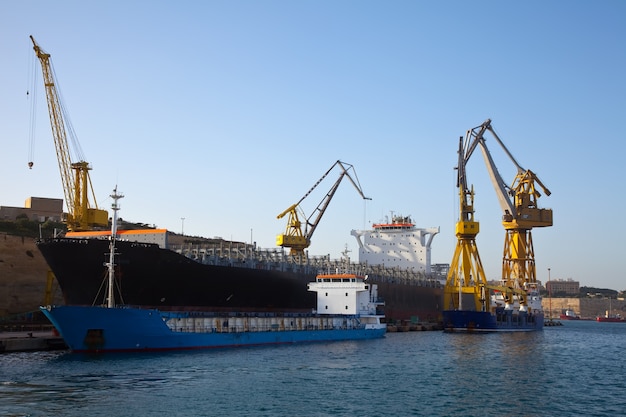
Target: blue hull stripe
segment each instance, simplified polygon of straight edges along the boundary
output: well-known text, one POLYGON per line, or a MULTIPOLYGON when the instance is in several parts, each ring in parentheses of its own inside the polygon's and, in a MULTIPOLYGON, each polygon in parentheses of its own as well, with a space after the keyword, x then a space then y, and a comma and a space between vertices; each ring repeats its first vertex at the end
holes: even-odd
POLYGON ((173 331, 168 327, 160 311, 135 308, 111 308, 76 306, 41 307, 41 310, 55 326, 71 350, 79 352, 184 350, 295 343, 370 339, 384 337, 386 328, 368 329, 291 330, 254 331, 240 332, 216 332, 210 331, 203 333, 173 331))
POLYGON ((544 325, 544 318, 543 313, 539 313, 531 315, 521 312, 518 314, 512 314, 512 311, 507 311, 500 314, 492 314, 488 312, 460 310, 444 310, 442 314, 444 329, 446 331, 469 332, 498 332, 531 331, 542 330, 544 325))

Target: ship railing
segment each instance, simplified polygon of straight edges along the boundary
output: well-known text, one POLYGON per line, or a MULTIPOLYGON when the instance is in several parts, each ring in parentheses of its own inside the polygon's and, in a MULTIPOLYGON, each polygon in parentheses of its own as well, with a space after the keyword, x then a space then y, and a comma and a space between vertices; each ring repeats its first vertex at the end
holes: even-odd
POLYGON ((345 325, 341 326, 333 325, 326 325, 322 326, 310 325, 300 328, 288 326, 283 327, 277 325, 259 326, 252 326, 247 328, 244 326, 230 326, 227 328, 219 327, 175 326, 169 328, 173 331, 183 333, 239 333, 262 332, 285 332, 292 331, 315 330, 343 330, 364 329, 367 324, 361 324, 357 325, 345 325))
POLYGON ((338 271, 360 275, 367 275, 374 281, 428 287, 441 288, 446 279, 445 271, 437 269, 430 273, 397 267, 390 267, 383 265, 370 265, 366 263, 353 263, 347 258, 331 260, 329 255, 317 256, 306 256, 302 259, 289 255, 283 248, 277 249, 261 249, 246 243, 235 244, 171 245, 170 249, 198 262, 211 265, 238 267, 301 273, 307 274, 334 273, 338 271))
POLYGON ((247 317, 245 321, 238 320, 232 317, 213 317, 214 320, 204 321, 197 321, 198 317, 174 317, 168 318, 164 316, 166 320, 166 324, 172 331, 184 333, 237 333, 260 332, 281 332, 311 330, 362 329, 366 327, 357 316, 343 317, 338 320, 320 315, 311 315, 302 320, 298 321, 293 317, 284 317, 280 316, 259 318, 260 317, 247 317))
POLYGON ((375 282, 398 283, 398 284, 428 287, 441 288, 446 277, 440 274, 434 273, 426 273, 422 271, 416 271, 412 269, 406 269, 398 267, 387 267, 384 265, 370 265, 366 263, 352 263, 348 262, 344 259, 327 262, 324 266, 322 272, 329 273, 350 273, 363 276, 368 276, 368 278, 375 282))

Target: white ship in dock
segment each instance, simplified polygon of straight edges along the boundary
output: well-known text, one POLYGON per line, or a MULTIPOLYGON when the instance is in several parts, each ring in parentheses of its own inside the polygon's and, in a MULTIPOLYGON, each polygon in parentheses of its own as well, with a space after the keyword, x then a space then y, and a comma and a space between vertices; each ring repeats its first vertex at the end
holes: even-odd
POLYGON ((387 218, 384 223, 373 224, 373 230, 352 230, 351 235, 355 236, 359 247, 359 263, 371 265, 379 265, 388 268, 395 268, 425 274, 431 274, 431 246, 434 236, 439 233, 439 227, 423 228, 416 228, 410 216, 393 215, 390 223, 387 218))

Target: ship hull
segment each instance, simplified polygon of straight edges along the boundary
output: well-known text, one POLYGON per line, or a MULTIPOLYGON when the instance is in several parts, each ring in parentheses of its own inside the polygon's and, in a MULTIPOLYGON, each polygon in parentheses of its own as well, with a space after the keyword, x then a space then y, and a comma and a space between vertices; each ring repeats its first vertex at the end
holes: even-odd
MULTIPOLYGON (((117 241, 116 246, 116 290, 118 299, 126 304, 168 309, 177 308, 224 311, 311 311, 316 305, 315 295, 307 291, 307 283, 315 279, 315 273, 289 272, 202 264, 172 251, 159 248, 158 245, 123 241, 117 241)), ((58 280, 66 305, 89 305, 101 303, 103 296, 103 280, 106 276, 105 258, 109 250, 109 240, 95 239, 54 239, 38 242, 38 247, 58 280)))
MULTIPOLYGON (((70 349, 75 352, 131 352, 185 350, 318 342, 373 339, 385 337, 386 324, 348 326, 347 317, 334 317, 340 320, 342 326, 326 325, 314 326, 309 323, 332 323, 331 318, 315 316, 297 315, 288 317, 220 316, 204 316, 187 312, 164 312, 154 309, 131 308, 127 307, 113 308, 82 306, 50 306, 40 308, 59 332, 70 349), (303 321, 310 324, 301 325, 303 321)), ((352 322, 359 323, 358 318, 351 317, 352 322)))
MULTIPOLYGON (((198 262, 168 249, 161 248, 157 245, 119 240, 116 244, 116 299, 127 305, 157 308, 161 310, 244 311, 310 312, 316 305, 315 295, 307 291, 307 283, 313 281, 318 271, 310 266, 291 264, 286 268, 266 263, 250 267, 211 265, 198 262)), ((88 306, 104 302, 103 281, 107 274, 105 264, 109 250, 109 241, 104 239, 57 238, 37 241, 38 247, 56 278, 63 294, 65 304, 88 306)), ((443 288, 433 286, 423 286, 400 279, 384 279, 371 274, 368 281, 378 284, 380 297, 386 301, 385 313, 388 321, 393 322, 417 318, 421 321, 440 322, 441 316, 440 307, 443 303, 443 288)))
POLYGON ((599 322, 604 322, 621 323, 625 323, 626 321, 626 319, 622 318, 614 317, 596 317, 596 321, 599 322))
POLYGON ((497 314, 492 314, 488 312, 460 310, 444 310, 442 314, 443 319, 444 331, 451 332, 465 332, 469 333, 478 332, 522 332, 542 330, 544 325, 544 317, 543 313, 537 313, 530 315, 524 312, 515 312, 518 314, 512 314, 512 311, 502 311, 497 314))

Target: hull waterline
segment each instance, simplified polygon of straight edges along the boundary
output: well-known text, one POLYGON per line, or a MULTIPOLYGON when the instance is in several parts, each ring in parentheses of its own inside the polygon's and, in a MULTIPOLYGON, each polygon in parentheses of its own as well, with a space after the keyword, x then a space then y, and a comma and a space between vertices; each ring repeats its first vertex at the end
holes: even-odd
POLYGON ((443 310, 443 319, 444 331, 449 332, 465 332, 469 333, 478 332, 525 332, 542 330, 544 325, 544 313, 528 314, 524 312, 517 312, 514 315, 512 310, 497 309, 496 315, 488 312, 460 310, 443 310))

